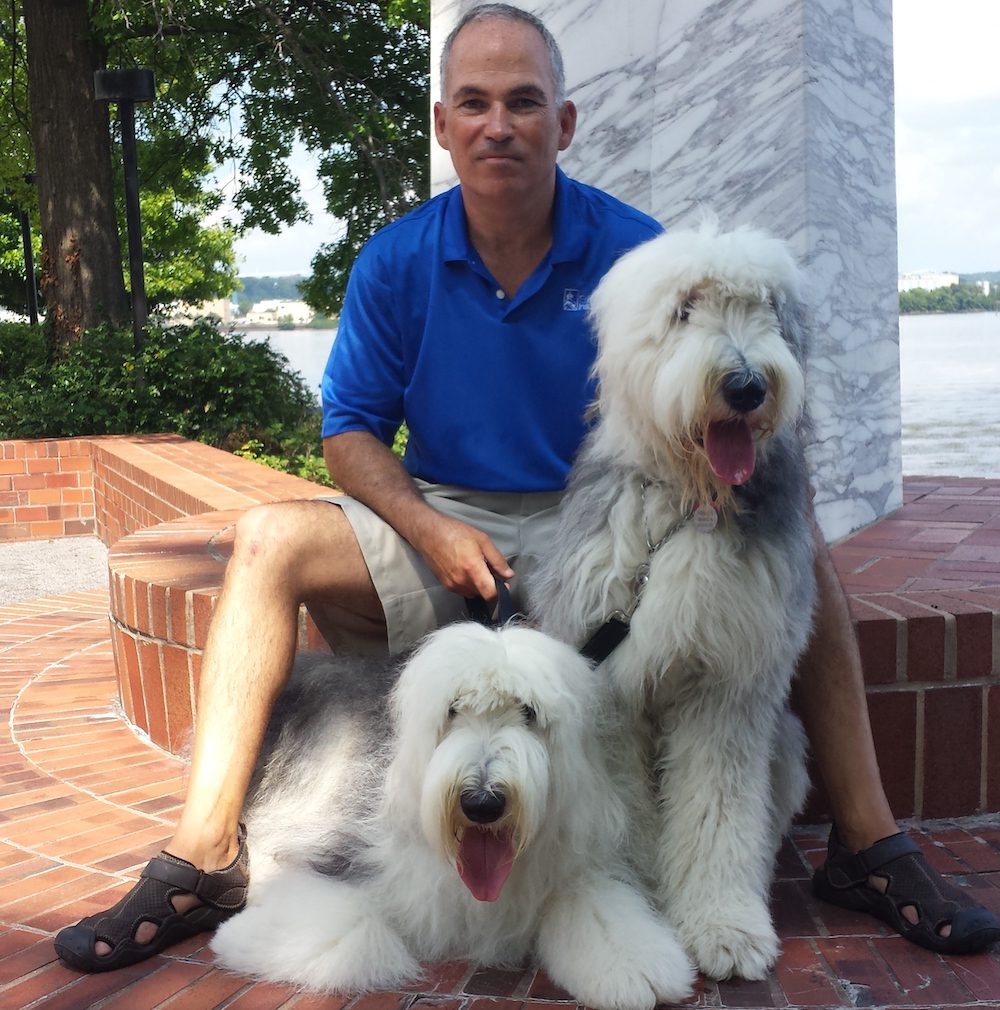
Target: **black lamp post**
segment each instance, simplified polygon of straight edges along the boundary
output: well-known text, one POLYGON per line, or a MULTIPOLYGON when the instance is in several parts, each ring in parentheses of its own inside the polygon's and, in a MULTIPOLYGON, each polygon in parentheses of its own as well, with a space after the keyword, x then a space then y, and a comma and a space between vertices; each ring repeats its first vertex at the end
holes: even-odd
POLYGON ((94 73, 96 100, 117 103, 122 136, 127 228, 135 351, 137 355, 143 350, 145 330, 148 315, 145 291, 139 204, 139 197, 134 110, 135 103, 152 101, 155 96, 154 78, 151 70, 138 69, 134 70, 99 70, 94 73))
MULTIPOLYGON (((38 303, 37 286, 35 277, 29 217, 26 211, 19 209, 18 214, 21 226, 26 285, 26 290, 29 318, 32 325, 38 325, 38 303)), ((30 184, 34 184, 36 180, 34 173, 30 173, 25 176, 25 181, 30 184)))

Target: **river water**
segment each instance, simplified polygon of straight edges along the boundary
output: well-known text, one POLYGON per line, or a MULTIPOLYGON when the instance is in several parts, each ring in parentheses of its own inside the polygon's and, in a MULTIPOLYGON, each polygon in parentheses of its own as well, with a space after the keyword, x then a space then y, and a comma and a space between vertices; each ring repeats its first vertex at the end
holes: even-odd
POLYGON ((965 314, 906 316, 900 317, 900 374, 903 429, 902 440, 903 473, 909 476, 934 475, 1000 477, 1000 313, 969 313, 965 314))
MULTIPOLYGON (((900 359, 903 471, 907 476, 934 475, 1000 477, 1000 313, 971 313, 948 315, 903 316, 900 320, 900 359)), ((254 331, 249 339, 266 339, 289 360, 291 367, 300 373, 318 396, 320 380, 336 331, 303 329, 288 331, 254 331)))

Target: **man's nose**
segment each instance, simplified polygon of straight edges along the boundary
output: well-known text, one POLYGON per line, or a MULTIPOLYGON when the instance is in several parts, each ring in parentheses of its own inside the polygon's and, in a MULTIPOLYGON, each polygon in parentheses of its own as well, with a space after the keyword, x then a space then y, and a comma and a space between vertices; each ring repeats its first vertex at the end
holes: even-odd
POLYGON ((504 103, 495 103, 489 108, 486 127, 487 136, 494 141, 504 140, 510 137, 512 133, 512 123, 509 111, 504 103))

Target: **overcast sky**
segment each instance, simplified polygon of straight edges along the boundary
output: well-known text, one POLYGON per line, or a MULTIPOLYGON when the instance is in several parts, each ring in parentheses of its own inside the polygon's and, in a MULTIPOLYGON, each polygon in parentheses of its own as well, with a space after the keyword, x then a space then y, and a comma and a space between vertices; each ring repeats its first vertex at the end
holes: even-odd
POLYGON ((996 68, 1000 41, 1000 2, 993 0, 896 0, 894 8, 898 229, 899 271, 935 269, 965 272, 1000 270, 1000 71, 996 68))
MULTIPOLYGON (((1000 270, 1000 72, 997 67, 1000 38, 1000 0, 894 0, 894 22, 899 270, 903 272, 927 269, 966 272, 1000 270)), ((313 211, 313 222, 295 226, 277 237, 253 233, 237 243, 241 274, 250 276, 310 273, 310 261, 319 245, 335 236, 337 223, 324 212, 321 189, 307 157, 294 158, 304 197, 313 211)))

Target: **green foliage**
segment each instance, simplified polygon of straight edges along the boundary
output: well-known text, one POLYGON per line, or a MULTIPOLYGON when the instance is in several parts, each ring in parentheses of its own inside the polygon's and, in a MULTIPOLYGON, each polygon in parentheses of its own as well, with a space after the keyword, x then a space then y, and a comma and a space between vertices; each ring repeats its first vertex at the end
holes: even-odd
MULTIPOLYGON (((0 64, 5 68, 0 77, 0 161, 0 307, 27 314, 27 300, 21 231, 16 212, 20 210, 32 211, 37 206, 37 195, 26 177, 33 167, 33 155, 30 144, 26 67, 20 18, 15 22, 0 15, 0 64)), ((34 252, 36 260, 41 251, 37 225, 33 228, 34 252)))
POLYGON ((25 316, 28 312, 27 293, 19 218, 0 201, 0 305, 25 316))
POLYGON ((89 332, 57 362, 46 361, 44 345, 24 327, 0 326, 0 361, 12 361, 0 374, 0 439, 170 431, 228 449, 264 432, 270 440, 302 426, 316 411, 316 402, 299 375, 289 370, 286 359, 263 342, 246 342, 238 335, 222 332, 212 322, 200 321, 189 326, 151 327, 140 362, 144 381, 139 381, 131 331, 104 327, 89 332))
POLYGON ((1000 302, 1000 296, 994 288, 989 295, 984 295, 979 288, 971 284, 960 284, 932 290, 917 288, 899 293, 899 311, 904 314, 911 313, 954 313, 984 311, 996 311, 1000 302))
MULTIPOLYGON (((209 300, 230 295, 238 285, 233 229, 222 224, 208 224, 221 206, 223 195, 212 187, 210 157, 207 144, 165 131, 159 131, 139 145, 140 181, 140 214, 143 236, 143 252, 147 301, 151 310, 184 304, 197 305, 209 300)), ((119 232, 125 236, 124 198, 122 193, 119 200, 120 217, 119 232)))
POLYGON ((304 279, 303 275, 290 275, 286 276, 239 277, 240 290, 238 296, 241 303, 245 300, 251 304, 264 300, 272 299, 297 300, 301 298, 299 283, 304 279))
POLYGON ((41 327, 23 323, 0 323, 0 384, 21 375, 30 369, 43 367, 47 361, 48 349, 44 331, 41 327))
POLYGON ((92 22, 109 49, 109 63, 152 67, 160 83, 156 102, 140 111, 150 135, 165 131, 208 144, 214 162, 225 167, 240 228, 258 227, 271 234, 308 215, 287 161, 296 141, 320 155, 319 173, 330 212, 345 223, 345 234, 313 262, 314 275, 303 290, 310 305, 331 315, 339 308, 348 268, 361 245, 375 230, 424 200, 428 189, 427 131, 429 11, 427 0, 231 0, 94 0, 92 22))
POLYGON ((7 9, 0 14, 0 65, 5 69, 0 76, 0 149, 3 153, 0 163, 0 195, 18 207, 28 208, 35 199, 33 188, 24 177, 33 170, 34 159, 29 134, 30 121, 28 104, 27 67, 24 46, 23 20, 17 11, 16 17, 12 4, 6 4, 7 9))
POLYGON ((977 273, 959 275, 959 280, 961 284, 974 284, 979 281, 989 281, 992 286, 1000 285, 1000 271, 986 271, 977 273))
MULTIPOLYGON (((273 233, 309 215, 287 162, 295 142, 320 155, 320 174, 329 210, 345 223, 344 237, 324 247, 302 292, 312 307, 333 316, 339 308, 348 269, 362 243, 378 228, 418 204, 428 192, 427 131, 429 4, 422 0, 90 0, 90 27, 110 67, 149 67, 157 80, 157 100, 136 107, 149 302, 198 301, 233 291, 231 237, 252 226, 273 233), (218 171, 235 212, 233 220, 213 223, 220 211, 210 170, 218 171)), ((30 211, 34 234, 39 235, 37 193, 22 177, 32 168, 23 24, 18 0, 0 10, 0 127, 0 194, 30 211)), ((20 253, 0 223, 0 269, 21 270, 20 253)))
POLYGON ((141 195, 140 202, 144 236, 144 268, 147 303, 151 311, 181 304, 195 305, 231 294, 237 286, 236 260, 231 229, 203 224, 202 210, 203 200, 182 200, 171 188, 155 193, 141 195))
POLYGON ((252 460, 279 471, 289 473, 326 486, 335 486, 326 468, 321 449, 320 420, 318 415, 290 432, 269 432, 257 437, 248 439, 234 451, 236 455, 252 460))
MULTIPOLYGON (((258 462, 277 470, 293 474, 323 485, 337 487, 327 471, 322 455, 320 434, 321 424, 319 416, 315 416, 293 432, 248 439, 239 448, 234 450, 236 455, 258 462)), ((408 434, 406 426, 402 425, 395 435, 392 451, 401 459, 404 452, 408 434)))

